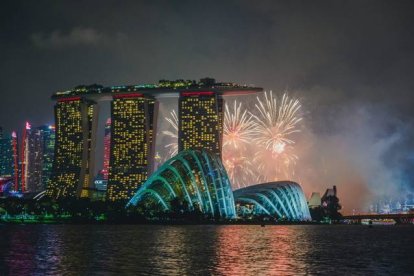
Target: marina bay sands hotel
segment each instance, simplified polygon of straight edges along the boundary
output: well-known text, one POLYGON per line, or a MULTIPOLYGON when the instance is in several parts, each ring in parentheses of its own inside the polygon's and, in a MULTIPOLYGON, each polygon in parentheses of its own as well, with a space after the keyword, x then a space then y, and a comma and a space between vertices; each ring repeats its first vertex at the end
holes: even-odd
POLYGON ((178 97, 178 139, 179 151, 189 149, 206 149, 221 156, 221 146, 223 122, 223 96, 250 94, 260 92, 261 88, 231 83, 217 83, 214 79, 206 78, 198 82, 181 80, 173 81, 162 80, 158 84, 104 87, 99 85, 79 86, 71 90, 62 92, 56 92, 51 98, 56 101, 55 108, 56 148, 51 180, 46 192, 48 196, 57 198, 78 197, 89 197, 93 186, 95 158, 95 149, 97 137, 98 119, 98 101, 111 101, 111 137, 107 197, 108 201, 128 200, 145 181, 153 171, 157 125, 158 103, 164 97, 178 97))

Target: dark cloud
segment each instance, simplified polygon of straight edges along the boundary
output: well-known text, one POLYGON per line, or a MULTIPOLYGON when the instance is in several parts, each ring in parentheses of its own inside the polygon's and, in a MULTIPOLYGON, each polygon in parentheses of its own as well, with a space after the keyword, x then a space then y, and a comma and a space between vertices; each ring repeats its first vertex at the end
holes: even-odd
POLYGON ((95 45, 101 42, 105 39, 105 35, 92 28, 75 27, 67 33, 63 33, 58 30, 56 30, 49 34, 35 33, 31 35, 31 39, 35 46, 41 48, 63 48, 77 46, 82 46, 95 45))

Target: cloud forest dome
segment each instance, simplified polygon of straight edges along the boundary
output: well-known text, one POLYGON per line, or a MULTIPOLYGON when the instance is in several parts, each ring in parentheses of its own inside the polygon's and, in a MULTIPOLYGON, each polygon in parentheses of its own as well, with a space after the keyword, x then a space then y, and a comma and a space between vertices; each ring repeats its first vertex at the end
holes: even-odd
POLYGON ((236 215, 233 195, 229 179, 220 159, 216 155, 204 150, 185 150, 167 161, 146 181, 128 203, 127 205, 136 205, 145 200, 151 200, 160 205, 166 211, 171 210, 171 200, 177 199, 188 204, 188 210, 194 210, 197 208, 205 214, 227 218, 234 218, 236 215))
POLYGON ((233 191, 236 204, 253 204, 255 207, 255 214, 265 214, 281 218, 283 217, 292 220, 311 220, 306 198, 301 187, 298 183, 289 181, 280 181, 276 182, 272 182, 255 185, 233 191))

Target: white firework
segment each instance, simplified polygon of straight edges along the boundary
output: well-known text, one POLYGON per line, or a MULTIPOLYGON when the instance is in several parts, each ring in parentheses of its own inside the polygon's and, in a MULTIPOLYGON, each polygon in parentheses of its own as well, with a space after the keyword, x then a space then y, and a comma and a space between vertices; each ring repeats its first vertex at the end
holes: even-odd
POLYGON ((297 99, 291 99, 285 92, 281 99, 274 97, 272 91, 264 93, 264 99, 257 97, 258 103, 254 106, 256 107, 257 115, 252 114, 255 123, 254 136, 255 143, 259 147, 255 155, 254 159, 259 175, 258 177, 267 181, 277 180, 281 178, 288 178, 294 176, 294 166, 299 157, 294 154, 294 141, 292 137, 294 133, 300 132, 299 123, 303 120, 299 113, 301 106, 297 99))
POLYGON ((269 97, 267 92, 264 93, 264 101, 257 97, 258 104, 255 105, 258 115, 251 114, 255 120, 255 129, 254 131, 256 143, 272 151, 281 151, 288 144, 294 144, 294 142, 291 138, 292 133, 300 132, 298 124, 302 119, 299 114, 299 109, 302 107, 297 99, 290 99, 287 94, 283 94, 282 99, 278 101, 277 97, 273 97, 272 91, 269 91, 269 97))
POLYGON ((168 149, 170 159, 178 153, 178 117, 174 109, 172 112, 170 112, 171 117, 165 117, 165 120, 169 123, 173 130, 172 131, 168 130, 161 132, 165 135, 168 136, 171 140, 171 142, 164 147, 168 149))
POLYGON ((241 145, 250 144, 252 140, 255 126, 252 120, 252 116, 246 110, 242 111, 242 105, 235 100, 231 109, 227 103, 225 105, 224 119, 223 130, 224 130, 223 145, 224 148, 228 147, 232 147, 238 149, 241 145))

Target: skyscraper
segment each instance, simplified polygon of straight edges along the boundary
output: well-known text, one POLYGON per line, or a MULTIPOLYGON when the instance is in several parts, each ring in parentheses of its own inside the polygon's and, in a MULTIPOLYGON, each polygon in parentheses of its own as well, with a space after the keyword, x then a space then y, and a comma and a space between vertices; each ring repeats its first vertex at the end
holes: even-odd
POLYGON ((152 133, 154 125, 154 108, 155 101, 151 97, 147 97, 139 93, 129 93, 131 94, 114 95, 111 107, 112 119, 111 140, 110 161, 107 199, 111 201, 128 200, 142 183, 146 180, 149 174, 152 157, 152 148, 153 140, 152 133))
POLYGON ((0 142, 0 177, 14 177, 14 171, 13 154, 13 150, 12 137, 7 137, 7 135, 1 135, 0 142))
MULTIPOLYGON (((263 90, 259 88, 231 83, 216 83, 214 79, 206 78, 199 82, 188 80, 179 80, 173 81, 163 80, 156 84, 145 84, 137 85, 104 87, 99 85, 79 86, 71 90, 56 92, 51 98, 58 101, 55 107, 56 131, 56 151, 53 168, 52 178, 46 194, 53 197, 90 196, 88 192, 93 185, 91 181, 93 172, 97 114, 95 101, 111 101, 111 125, 106 128, 104 141, 105 147, 104 165, 97 179, 101 181, 107 170, 108 186, 106 198, 111 201, 128 200, 136 190, 154 170, 154 164, 156 124, 158 109, 158 100, 171 97, 179 97, 179 149, 206 149, 220 156, 223 115, 222 116, 223 95, 238 95, 255 93, 263 90)), ((103 182, 97 186, 104 188, 103 182)))
MULTIPOLYGON (((39 192, 45 189, 51 173, 53 161, 55 137, 53 126, 43 126, 34 128, 27 122, 23 133, 22 146, 22 153, 20 163, 20 180, 21 178, 20 189, 23 192, 39 192)), ((17 183, 18 179, 18 167, 17 136, 14 131, 12 134, 11 144, 13 152, 13 168, 15 177, 14 182, 17 183)), ((16 185, 15 190, 19 189, 16 185)))
POLYGON ((45 125, 37 128, 41 135, 42 139, 42 166, 41 187, 41 191, 47 188, 51 175, 53 164, 54 153, 55 147, 55 127, 51 125, 45 125))
POLYGON ((38 129, 33 129, 29 128, 26 133, 25 150, 25 167, 26 171, 25 175, 26 177, 25 181, 26 185, 25 190, 28 192, 39 192, 43 190, 42 183, 43 152, 43 137, 42 132, 38 129))
POLYGON ((27 188, 28 172, 28 166, 27 166, 29 159, 29 149, 28 151, 29 145, 28 137, 30 134, 31 130, 31 126, 28 121, 27 123, 26 121, 25 127, 23 131, 22 143, 21 150, 21 156, 20 160, 21 170, 20 174, 22 175, 20 176, 21 182, 21 190, 22 192, 26 192, 27 188))
POLYGON ((104 154, 103 167, 102 171, 103 177, 104 180, 108 180, 108 174, 110 159, 110 155, 111 135, 111 118, 108 118, 105 124, 104 137, 104 154))
POLYGON ((178 139, 179 151, 190 149, 200 150, 205 149, 221 156, 221 149, 222 107, 222 101, 217 93, 210 91, 200 91, 196 92, 181 92, 179 100, 179 112, 178 116, 179 120, 179 135, 178 139))
POLYGON ((18 140, 17 133, 14 131, 13 130, 11 137, 12 146, 13 156, 13 168, 14 190, 17 191, 19 190, 19 161, 18 144, 18 140))
POLYGON ((95 102, 77 97, 70 97, 68 98, 58 99, 55 108, 56 136, 56 148, 53 166, 53 170, 46 194, 52 197, 67 197, 88 196, 90 188, 93 182, 94 151, 97 120, 97 107, 95 102))
POLYGON ((17 134, 13 130, 11 136, 6 135, 3 133, 0 134, 2 138, 0 138, 0 177, 5 177, 11 179, 13 183, 12 189, 17 191, 19 188, 19 166, 18 149, 17 134))

